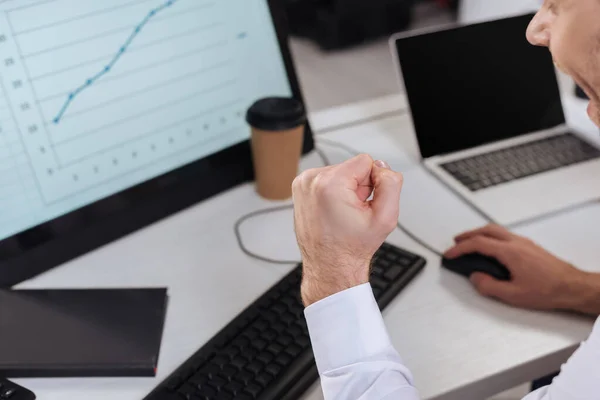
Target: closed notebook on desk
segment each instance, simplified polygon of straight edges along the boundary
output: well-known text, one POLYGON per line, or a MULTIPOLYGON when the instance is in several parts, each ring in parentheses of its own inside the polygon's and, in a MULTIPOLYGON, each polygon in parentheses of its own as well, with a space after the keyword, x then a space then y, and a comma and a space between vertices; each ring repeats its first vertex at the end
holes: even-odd
POLYGON ((90 290, 28 290, 0 291, 0 376, 13 377, 85 377, 108 376, 155 376, 166 311, 166 289, 94 289, 90 290))

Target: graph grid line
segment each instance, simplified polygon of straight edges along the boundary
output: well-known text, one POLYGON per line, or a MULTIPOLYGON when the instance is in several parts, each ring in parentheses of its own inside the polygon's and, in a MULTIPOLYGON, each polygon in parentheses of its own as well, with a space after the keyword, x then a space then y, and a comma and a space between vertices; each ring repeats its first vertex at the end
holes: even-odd
POLYGON ((120 59, 127 50, 136 37, 151 19, 157 14, 171 6, 179 0, 168 0, 163 4, 155 8, 151 9, 141 22, 135 27, 133 31, 111 60, 100 72, 88 79, 84 83, 68 94, 67 98, 63 105, 57 114, 52 120, 54 124, 59 124, 62 118, 71 104, 79 94, 94 84, 99 79, 108 73, 120 59))

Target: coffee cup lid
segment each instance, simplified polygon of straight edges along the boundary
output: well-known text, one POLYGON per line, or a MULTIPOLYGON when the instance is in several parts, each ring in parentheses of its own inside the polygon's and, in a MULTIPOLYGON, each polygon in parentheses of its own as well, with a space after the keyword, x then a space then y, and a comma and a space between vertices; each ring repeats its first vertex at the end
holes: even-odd
POLYGON ((272 97, 259 100, 252 105, 247 112, 246 119, 249 124, 255 128, 270 131, 276 131, 292 129, 297 127, 306 123, 306 115, 304 107, 301 102, 293 98, 277 97, 272 97))

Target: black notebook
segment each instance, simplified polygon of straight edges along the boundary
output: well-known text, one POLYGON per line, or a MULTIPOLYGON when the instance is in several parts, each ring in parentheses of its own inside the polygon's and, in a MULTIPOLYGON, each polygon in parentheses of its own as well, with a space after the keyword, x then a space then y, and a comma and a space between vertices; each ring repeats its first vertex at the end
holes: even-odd
POLYGON ((80 290, 0 290, 0 376, 13 377, 89 377, 112 376, 155 376, 165 317, 167 300, 166 289, 157 289, 102 289, 80 290))

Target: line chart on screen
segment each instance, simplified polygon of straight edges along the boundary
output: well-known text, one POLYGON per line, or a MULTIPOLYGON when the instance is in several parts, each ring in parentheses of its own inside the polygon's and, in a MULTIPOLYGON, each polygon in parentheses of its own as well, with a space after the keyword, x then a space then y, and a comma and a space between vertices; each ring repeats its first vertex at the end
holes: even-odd
POLYGON ((0 3, 0 69, 3 95, 11 106, 40 189, 46 202, 53 202, 151 166, 159 166, 176 157, 178 166, 246 139, 248 133, 242 117, 249 101, 240 89, 245 44, 251 32, 226 17, 228 2, 217 0, 39 0, 35 1, 0 3))

